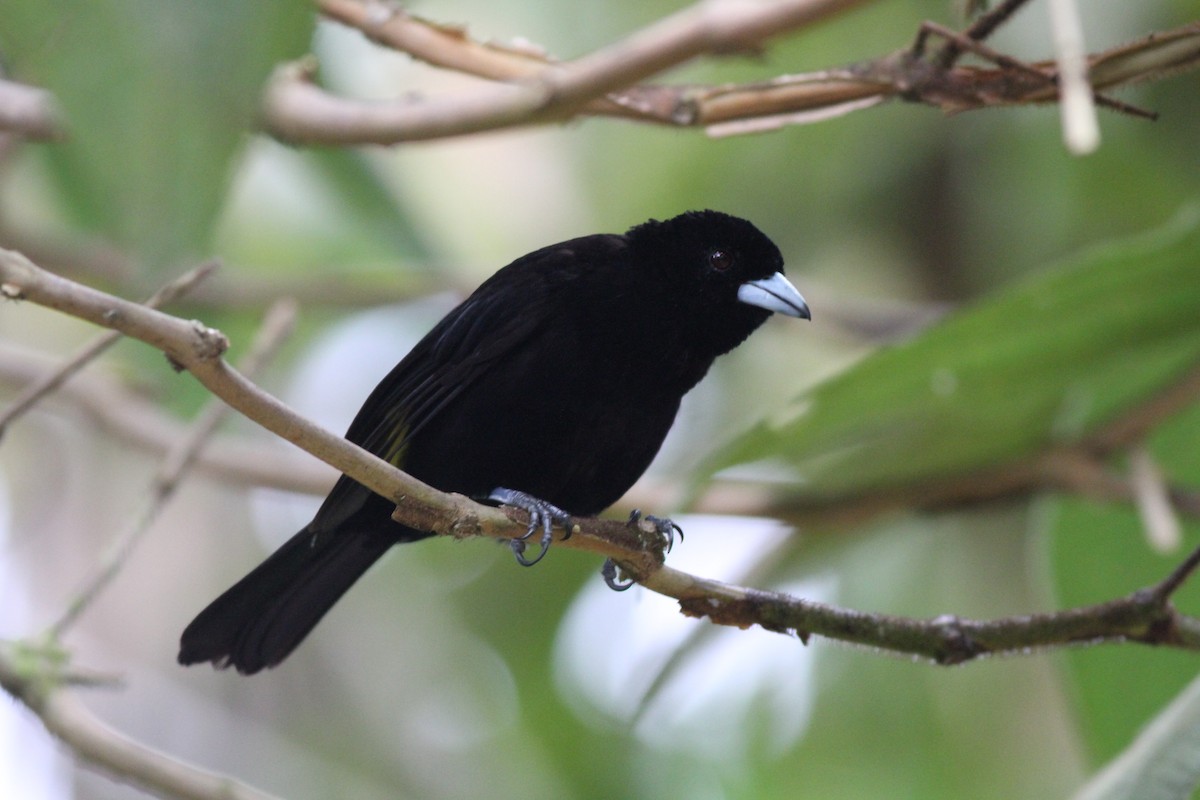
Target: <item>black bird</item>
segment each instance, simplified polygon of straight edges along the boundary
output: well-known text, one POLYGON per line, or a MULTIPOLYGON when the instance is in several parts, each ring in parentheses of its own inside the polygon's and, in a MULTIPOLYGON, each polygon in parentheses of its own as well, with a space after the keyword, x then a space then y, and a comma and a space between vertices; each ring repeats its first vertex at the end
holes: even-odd
MULTIPOLYGON (((542 248, 505 266, 439 322, 375 388, 350 426, 346 438, 441 490, 523 506, 546 525, 567 515, 594 516, 618 500, 648 467, 672 424, 683 396, 704 376, 716 358, 740 344, 774 312, 807 319, 811 315, 803 297, 782 275, 783 259, 775 244, 749 222, 723 213, 705 210, 636 226, 623 235, 591 235, 542 248)), ((250 675, 284 660, 350 586, 390 547, 430 536, 392 521, 393 504, 343 475, 308 525, 200 613, 181 635, 180 664, 209 662, 250 675)), ((513 544, 523 564, 523 542, 513 544)))

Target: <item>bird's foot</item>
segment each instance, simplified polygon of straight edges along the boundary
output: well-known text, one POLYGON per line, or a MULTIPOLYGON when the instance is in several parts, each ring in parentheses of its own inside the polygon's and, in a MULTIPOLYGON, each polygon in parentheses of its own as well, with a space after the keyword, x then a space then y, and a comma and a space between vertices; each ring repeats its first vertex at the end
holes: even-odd
POLYGON ((680 542, 684 541, 684 534, 682 528, 670 519, 651 515, 643 515, 640 509, 635 508, 631 512, 627 524, 632 527, 636 525, 643 519, 651 524, 664 539, 666 552, 670 552, 673 547, 677 533, 680 542))
MULTIPOLYGON (((667 553, 672 549, 677 533, 680 542, 685 538, 681 527, 668 518, 662 518, 651 515, 643 516, 640 510, 635 508, 631 511, 627 524, 634 527, 643 519, 653 525, 664 541, 667 553)), ((611 558, 606 560, 602 567, 601 573, 607 586, 614 591, 625 591, 637 582, 632 579, 621 582, 616 564, 611 558)))
POLYGON ((570 516, 567 512, 548 502, 523 492, 504 488, 495 488, 489 496, 490 500, 525 510, 530 516, 529 525, 524 535, 510 540, 510 546, 518 563, 523 566, 531 566, 539 562, 547 553, 553 538, 552 526, 556 523, 564 528, 564 539, 569 537, 571 532, 570 516), (531 559, 525 557, 527 542, 538 529, 543 532, 539 540, 540 549, 536 556, 531 559))
POLYGON ((607 558, 602 567, 601 574, 607 586, 612 590, 618 592, 623 592, 635 585, 636 581, 631 578, 625 581, 621 580, 618 572, 618 568, 613 559, 607 558))

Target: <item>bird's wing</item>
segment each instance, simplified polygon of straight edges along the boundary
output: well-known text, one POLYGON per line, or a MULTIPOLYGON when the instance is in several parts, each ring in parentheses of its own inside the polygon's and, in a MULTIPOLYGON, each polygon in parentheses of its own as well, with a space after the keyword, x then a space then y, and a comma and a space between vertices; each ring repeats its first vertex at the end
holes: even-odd
POLYGON ((403 466, 402 454, 405 444, 456 397, 482 376, 499 359, 532 336, 544 318, 508 292, 474 295, 453 311, 422 339, 372 393, 351 425, 345 437, 397 466, 403 466))
MULTIPOLYGON (((441 320, 375 388, 349 427, 345 437, 402 469, 406 447, 415 435, 482 376, 548 324, 557 312, 558 289, 579 274, 577 253, 560 245, 531 253, 497 273, 465 301, 441 320)), ((370 493, 343 475, 314 520, 318 528, 339 524, 362 505, 370 493)))

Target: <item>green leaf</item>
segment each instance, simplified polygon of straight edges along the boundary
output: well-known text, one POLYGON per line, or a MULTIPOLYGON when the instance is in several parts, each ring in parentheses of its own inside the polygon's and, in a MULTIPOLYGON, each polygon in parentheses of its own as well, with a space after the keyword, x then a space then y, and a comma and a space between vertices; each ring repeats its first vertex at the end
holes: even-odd
POLYGON ((28 0, 7 0, 0 14, 1 47, 16 77, 51 90, 64 110, 69 134, 67 140, 45 146, 49 164, 64 203, 76 223, 101 233, 153 265, 204 251, 241 145, 251 128, 265 81, 276 62, 303 53, 311 33, 314 15, 308 4, 278 0, 70 0, 47 13, 44 3, 28 0))
POLYGON ((1160 714, 1145 728, 1129 747, 1102 770, 1075 796, 1074 800, 1187 800, 1200 782, 1200 679, 1196 679, 1160 714))
POLYGON ((797 491, 813 496, 849 494, 933 479, 1018 459, 1052 443, 1075 440, 1172 383, 1200 360, 1200 213, 1193 211, 1162 231, 1096 249, 951 316, 909 342, 878 351, 845 372, 800 397, 716 455, 710 471, 772 457, 800 473, 797 491))

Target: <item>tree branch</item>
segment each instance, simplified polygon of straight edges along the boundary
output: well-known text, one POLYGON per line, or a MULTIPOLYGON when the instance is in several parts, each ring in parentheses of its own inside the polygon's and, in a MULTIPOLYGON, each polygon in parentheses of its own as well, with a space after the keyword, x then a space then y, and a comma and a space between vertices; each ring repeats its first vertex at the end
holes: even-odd
MULTIPOLYGON (((612 559, 649 589, 680 600, 683 612, 743 628, 755 623, 771 630, 813 634, 928 657, 939 663, 957 663, 986 654, 1089 641, 1132 641, 1200 650, 1200 620, 1178 614, 1169 602, 1171 593, 1194 569, 1200 553, 1193 554, 1168 580, 1158 586, 1109 603, 1055 613, 982 622, 943 617, 928 621, 908 620, 829 607, 777 593, 727 585, 663 566, 663 539, 646 521, 635 527, 617 520, 573 519, 572 536, 558 545, 592 552, 612 559)), ((25 299, 123 332, 163 350, 174 365, 191 372, 208 389, 244 415, 327 462, 398 505, 393 518, 419 530, 457 537, 484 536, 509 540, 524 533, 529 519, 522 510, 484 506, 460 495, 443 493, 426 485, 340 437, 321 429, 248 381, 220 358, 227 344, 223 335, 194 321, 189 322, 107 295, 45 272, 17 253, 0 249, 0 294, 13 299, 25 299)), ((1043 465, 1033 461, 1009 476, 1010 483, 989 489, 993 492, 1013 490, 1012 478, 1043 465)), ((1142 417, 1143 425, 1156 415, 1142 417)), ((1173 405, 1164 404, 1155 415, 1173 405)))
MULTIPOLYGON (((473 41, 463 29, 425 21, 381 0, 316 0, 324 16, 359 30, 376 42, 435 66, 502 83, 464 95, 366 104, 334 96, 315 86, 311 62, 279 72, 268 93, 267 129, 287 140, 310 144, 395 143, 561 120, 577 114, 615 116, 677 127, 704 126, 711 135, 752 132, 825 119, 895 98, 922 103, 952 112, 1004 105, 1057 102, 1059 95, 1055 62, 1025 63, 986 48, 981 42, 1024 2, 1004 3, 961 35, 926 22, 915 46, 850 66, 744 84, 672 86, 636 83, 703 53, 719 54, 753 47, 770 36, 797 28, 858 3, 792 2, 767 11, 756 3, 704 2, 665 19, 609 47, 571 62, 556 61, 534 46, 513 47, 473 41), (997 64, 994 68, 954 66, 962 50, 970 50, 997 64), (941 51, 926 59, 923 43, 931 31, 952 38, 941 51)), ((1195 23, 1158 33, 1086 58, 1087 79, 1096 90, 1165 77, 1200 66, 1200 24, 1195 23)), ((1142 116, 1154 116, 1109 98, 1096 97, 1102 105, 1142 116)))
POLYGON ((272 800, 271 796, 227 776, 206 771, 128 738, 96 717, 67 685, 77 682, 72 674, 64 669, 65 656, 57 651, 35 650, 23 645, 0 642, 0 687, 35 713, 49 733, 67 745, 79 758, 106 773, 161 797, 188 800, 272 800))
MULTIPOLYGON (((153 481, 147 505, 124 532, 119 535, 109 544, 94 575, 70 603, 64 613, 48 630, 47 637, 52 641, 58 640, 118 574, 139 542, 170 499, 230 409, 214 396, 190 425, 186 435, 178 440, 165 456, 153 481)), ((292 331, 297 311, 296 303, 282 299, 268 310, 260 330, 243 361, 242 370, 251 377, 266 365, 292 331)))
MULTIPOLYGON (((1058 69, 1054 62, 1025 63, 983 47, 982 40, 1012 13, 993 14, 994 24, 957 34, 926 22, 916 46, 847 66, 741 84, 661 85, 640 82, 700 55, 752 51, 765 40, 863 4, 867 0, 704 0, 602 49, 572 61, 558 62, 532 46, 513 47, 473 41, 461 28, 427 22, 381 0, 315 0, 323 15, 359 30, 374 41, 439 67, 479 77, 494 82, 460 94, 369 103, 333 95, 314 84, 315 62, 308 60, 280 67, 264 93, 261 128, 286 142, 309 145, 392 144, 449 137, 490 130, 562 121, 581 114, 613 116, 675 127, 702 127, 715 136, 754 132, 822 120, 896 99, 931 105, 948 113, 1000 106, 1059 102, 1058 69), (933 30, 953 37, 942 50, 926 59, 919 43, 933 30), (954 65, 965 49, 996 63, 990 68, 954 65)), ((1200 66, 1200 22, 1160 31, 1086 58, 1086 80, 1095 91, 1172 76, 1200 66)), ((63 125, 45 90, 0 82, 0 124, 36 140, 63 135, 63 125)), ((1154 117, 1150 113, 1097 94, 1098 104, 1139 116, 1154 117)), ((1003 3, 996 10, 1016 8, 1021 2, 1003 3)))
MULTIPOLYGON (((45 396, 55 390, 121 339, 121 334, 116 331, 108 331, 97 336, 58 368, 26 386, 15 400, 0 412, 0 438, 4 435, 8 425, 30 409, 45 396)), ((151 309, 168 303, 188 291, 207 277, 219 266, 214 260, 201 265, 166 285, 149 297, 144 304, 151 309)))
MULTIPOLYGON (((187 435, 186 426, 140 393, 132 391, 120 382, 97 370, 77 376, 60 389, 55 399, 70 403, 98 426, 128 445, 162 458, 187 435)), ((297 458, 275 446, 273 441, 254 442, 240 436, 222 436, 208 445, 198 456, 197 470, 213 479, 243 486, 257 486, 318 495, 327 494, 337 476, 336 471, 313 459, 297 458)), ((22 386, 42 379, 56 367, 47 359, 8 345, 0 344, 0 385, 22 386)))
MULTIPOLYGON (((312 454, 398 505, 395 519, 418 529, 457 537, 484 536, 509 540, 524 534, 529 520, 525 511, 487 507, 462 496, 440 492, 303 417, 249 381, 220 358, 229 345, 223 334, 196 321, 186 321, 81 285, 42 270, 19 253, 0 249, 0 295, 13 299, 26 299, 105 327, 113 328, 162 350, 174 368, 189 371, 206 388, 248 418, 312 454)), ((636 527, 615 520, 580 520, 566 546, 612 557, 645 572, 662 563, 661 538, 648 522, 636 527)))
MULTIPOLYGON (((569 119, 590 103, 700 55, 752 50, 762 41, 787 30, 798 28, 860 4, 865 0, 705 0, 665 18, 618 42, 568 63, 546 61, 534 72, 510 60, 507 82, 443 98, 425 98, 401 102, 368 104, 336 97, 311 84, 314 64, 301 62, 282 69, 268 87, 263 117, 264 127, 274 135, 296 144, 392 144, 403 141, 418 141, 514 126, 569 119)), ((356 9, 345 3, 331 5, 343 19, 353 19, 381 39, 379 31, 387 20, 407 18, 397 6, 371 2, 356 9)), ((406 26, 390 34, 390 42, 410 43, 428 55, 428 43, 446 41, 447 29, 427 26, 422 30, 406 26)), ((500 50, 475 47, 462 63, 478 62, 481 53, 499 54, 500 50)), ((505 74, 497 57, 481 68, 505 74)))
POLYGON ((61 114, 51 93, 43 89, 11 81, 0 79, 0 132, 10 132, 34 140, 50 140, 63 136, 63 124, 61 114))
POLYGON ((805 642, 812 633, 852 643, 922 657, 941 665, 959 664, 988 655, 1025 653, 1035 649, 1075 644, 1128 641, 1200 651, 1200 619, 1180 614, 1169 601, 1172 594, 1192 574, 1200 560, 1200 548, 1162 582, 1119 599, 1100 604, 1055 612, 982 621, 964 619, 951 615, 919 620, 842 609, 773 592, 742 588, 688 575, 666 566, 643 580, 645 587, 679 599, 683 614, 709 618, 716 623, 744 628, 756 624, 773 631, 796 634, 805 642))

